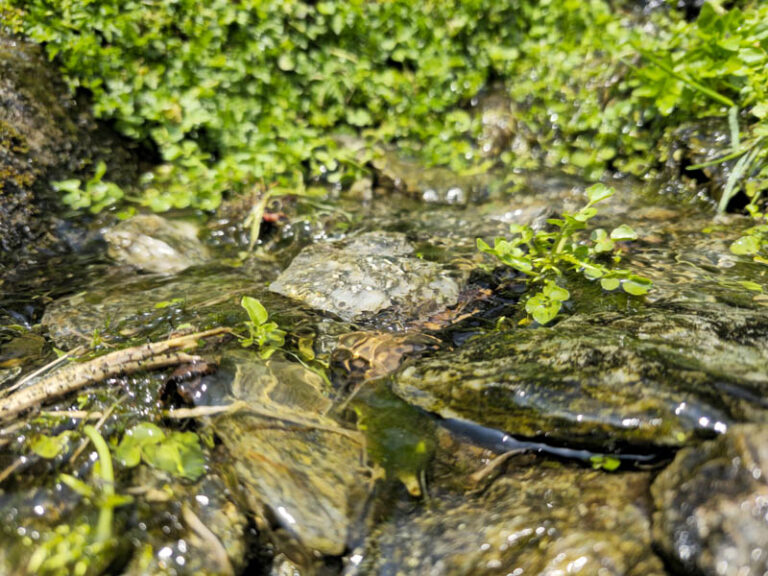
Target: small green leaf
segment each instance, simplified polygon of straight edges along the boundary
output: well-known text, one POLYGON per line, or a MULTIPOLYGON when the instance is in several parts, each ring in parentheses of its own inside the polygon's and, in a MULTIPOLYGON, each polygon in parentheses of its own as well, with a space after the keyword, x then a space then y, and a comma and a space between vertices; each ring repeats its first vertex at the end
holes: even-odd
POLYGON ((286 72, 291 71, 295 69, 295 61, 289 53, 282 53, 278 59, 278 66, 281 70, 286 72))
POLYGON ((145 446, 143 452, 143 458, 147 464, 176 476, 190 480, 197 480, 205 471, 205 459, 200 445, 198 436, 192 432, 172 432, 164 442, 145 446))
POLYGON ((590 205, 600 202, 610 197, 614 194, 615 190, 601 183, 597 183, 588 188, 586 192, 590 205))
POLYGON ((652 286, 652 281, 636 276, 632 276, 622 282, 622 289, 629 294, 636 296, 646 295, 652 286))
POLYGON ((556 317, 562 306, 561 301, 556 300, 552 300, 543 294, 539 293, 531 297, 526 303, 525 310, 533 317, 535 321, 544 326, 556 317))
POLYGON ((594 217, 598 213, 597 209, 591 206, 580 209, 576 214, 572 215, 574 219, 580 222, 585 222, 594 217))
POLYGON ((60 481, 82 497, 89 498, 93 498, 95 491, 89 484, 71 475, 62 473, 58 476, 60 481))
POLYGON ((620 286, 621 282, 618 278, 602 278, 601 281, 601 285, 603 289, 608 291, 612 291, 616 289, 620 286))
POLYGON ((594 248, 595 252, 600 253, 609 252, 613 250, 615 246, 614 242, 608 236, 607 232, 604 229, 600 228, 593 231, 590 238, 594 241, 594 248))
POLYGON ((246 311, 251 321, 257 325, 261 325, 267 322, 268 318, 268 314, 265 308, 258 299, 247 296, 242 296, 241 305, 246 311))
POLYGON ((30 449, 39 456, 46 459, 53 459, 62 453, 69 446, 69 437, 72 432, 66 431, 56 436, 38 435, 33 438, 30 445, 30 449))
POLYGON ((611 239, 618 241, 632 240, 636 240, 638 237, 637 233, 629 226, 625 224, 623 224, 613 229, 610 235, 611 239))
POLYGON ((81 191, 81 181, 76 179, 65 180, 52 182, 52 186, 56 191, 73 193, 81 191))
POLYGON ((730 250, 733 254, 740 255, 756 255, 760 250, 760 241, 758 237, 753 235, 741 237, 731 244, 730 250))
POLYGON ((553 282, 548 281, 542 291, 544 295, 553 300, 561 302, 566 301, 570 298, 570 292, 566 289, 559 286, 553 282))
POLYGON ((589 458, 594 469, 602 469, 608 471, 614 471, 620 467, 621 461, 615 457, 598 455, 595 455, 589 458))
POLYGON ((157 444, 165 440, 165 433, 157 426, 153 424, 144 422, 138 424, 126 432, 117 448, 115 450, 115 458, 124 466, 128 468, 137 466, 141 460, 143 451, 146 446, 157 444))

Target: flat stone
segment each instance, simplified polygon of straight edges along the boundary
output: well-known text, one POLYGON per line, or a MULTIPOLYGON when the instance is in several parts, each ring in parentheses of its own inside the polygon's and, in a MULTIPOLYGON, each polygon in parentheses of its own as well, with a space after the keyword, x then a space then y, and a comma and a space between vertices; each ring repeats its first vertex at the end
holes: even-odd
POLYGON ((232 379, 230 391, 223 402, 242 402, 247 406, 236 412, 214 418, 210 424, 227 449, 251 510, 263 524, 271 525, 292 543, 288 548, 301 551, 298 556, 311 557, 315 554, 338 556, 344 552, 352 532, 361 520, 372 481, 370 471, 365 464, 365 444, 363 436, 358 431, 345 429, 325 414, 330 408, 330 401, 322 392, 323 382, 321 377, 297 363, 289 362, 277 354, 267 361, 261 361, 256 354, 241 351, 228 354, 222 363, 221 375, 232 379))
POLYGON ((394 307, 403 318, 415 318, 439 311, 456 303, 463 281, 460 274, 449 272, 437 264, 410 255, 413 249, 402 234, 375 232, 360 235, 344 243, 321 243, 305 248, 269 287, 272 291, 300 301, 313 308, 334 314, 349 321, 394 307))
POLYGON ((768 312, 731 307, 723 304, 678 303, 655 307, 631 315, 609 312, 573 315, 552 328, 516 329, 475 337, 460 348, 414 362, 393 376, 393 390, 407 401, 446 418, 459 418, 509 433, 527 436, 545 436, 569 443, 579 443, 610 451, 619 443, 649 447, 686 445, 698 436, 724 432, 733 422, 744 421, 767 421, 768 367, 768 312))

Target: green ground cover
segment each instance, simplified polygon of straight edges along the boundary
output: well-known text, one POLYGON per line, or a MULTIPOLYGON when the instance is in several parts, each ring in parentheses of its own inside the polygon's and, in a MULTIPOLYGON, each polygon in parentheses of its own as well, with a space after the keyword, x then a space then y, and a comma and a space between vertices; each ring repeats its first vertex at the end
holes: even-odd
POLYGON ((97 116, 114 120, 120 132, 148 143, 159 153, 160 164, 144 176, 140 190, 104 192, 104 186, 91 186, 99 198, 87 190, 65 190, 72 205, 97 208, 129 199, 159 211, 177 207, 216 208, 224 195, 275 182, 293 187, 309 177, 347 185, 362 172, 364 160, 338 144, 338 134, 358 134, 372 144, 393 143, 428 163, 448 165, 460 171, 476 170, 489 162, 472 146, 481 124, 470 103, 490 85, 502 85, 510 98, 517 132, 526 135, 531 145, 509 149, 492 161, 520 167, 553 166, 597 180, 609 169, 651 177, 662 163, 660 143, 684 122, 710 117, 723 123, 729 135, 711 159, 727 158, 733 165, 721 205, 741 189, 756 199, 768 183, 768 3, 740 2, 727 8, 714 1, 706 3, 697 19, 689 21, 671 6, 644 15, 636 5, 590 0, 515 1, 467 0, 415 3, 404 0, 370 1, 218 0, 202 3, 191 0, 8 0, 16 9, 6 20, 46 47, 73 88, 90 91, 97 116))

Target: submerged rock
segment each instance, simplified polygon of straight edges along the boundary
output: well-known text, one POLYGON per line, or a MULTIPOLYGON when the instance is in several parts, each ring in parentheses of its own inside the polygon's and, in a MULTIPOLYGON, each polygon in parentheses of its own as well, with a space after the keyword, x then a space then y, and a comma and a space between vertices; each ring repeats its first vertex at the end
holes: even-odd
POLYGON ((682 303, 656 307, 630 315, 608 312, 574 315, 552 328, 522 329, 490 333, 469 341, 462 348, 417 361, 393 376, 393 390, 407 401, 447 418, 460 418, 510 433, 528 436, 545 436, 564 442, 575 442, 607 449, 624 444, 647 446, 681 446, 697 435, 724 432, 731 423, 742 420, 768 421, 766 397, 768 390, 768 312, 711 304, 682 303))
POLYGON ((137 501, 133 521, 138 526, 127 530, 135 546, 131 559, 121 573, 125 576, 138 576, 149 574, 183 576, 233 576, 243 568, 247 552, 247 516, 231 498, 224 480, 211 473, 194 484, 188 485, 173 481, 162 473, 142 467, 134 483, 142 487, 143 494, 137 501))
POLYGON ((658 476, 652 487, 656 510, 653 517, 653 533, 655 542, 673 562, 691 573, 724 576, 761 576, 768 572, 768 427, 759 425, 741 425, 733 427, 726 435, 699 447, 682 450, 671 465, 658 476))
POLYGON ((135 216, 116 225, 103 234, 109 245, 108 254, 114 259, 142 270, 164 274, 177 273, 191 266, 204 263, 209 257, 209 252, 198 238, 198 229, 195 224, 185 221, 172 221, 156 215, 147 214, 135 216))
POLYGON ((664 575, 662 564, 651 550, 647 497, 648 475, 641 473, 613 475, 554 464, 543 466, 527 461, 497 479, 484 492, 465 495, 444 490, 432 492, 430 502, 413 510, 413 504, 398 507, 387 521, 376 529, 363 550, 356 554, 346 575, 444 575, 459 576, 525 574, 613 574, 631 576, 664 575))
POLYGON ((411 256, 413 248, 402 234, 377 232, 363 234, 341 244, 322 243, 310 246, 301 252, 270 286, 272 291, 301 301, 314 308, 335 314, 345 320, 350 321, 394 307, 402 318, 414 318, 438 311, 456 303, 463 281, 462 274, 453 274, 434 263, 411 256))
POLYGON ((390 151, 380 151, 372 163, 379 186, 392 189, 420 199, 426 203, 456 205, 466 205, 469 201, 486 195, 489 188, 489 179, 485 176, 462 176, 445 167, 426 167, 421 163, 405 159, 390 151))
POLYGON ((250 507, 260 522, 274 529, 274 539, 283 542, 283 550, 298 559, 311 558, 314 553, 337 556, 344 552, 352 532, 361 520, 372 482, 371 471, 365 466, 365 443, 361 434, 341 427, 326 414, 332 403, 322 392, 323 379, 301 365, 276 355, 263 362, 254 354, 239 350, 224 357, 219 377, 232 378, 229 392, 222 401, 245 403, 239 411, 214 418, 210 424, 228 451, 250 507))
MULTIPOLYGON (((178 325, 191 322, 199 327, 214 324, 218 318, 240 314, 239 298, 245 294, 255 294, 262 290, 261 283, 233 270, 219 267, 207 268, 200 267, 172 278, 137 276, 107 278, 86 291, 56 300, 47 307, 41 322, 57 346, 68 349, 80 344, 88 344, 95 336, 108 340, 113 337, 127 338, 142 335, 148 337, 161 337, 178 325)), ((267 276, 270 272, 266 267, 263 271, 267 276)))

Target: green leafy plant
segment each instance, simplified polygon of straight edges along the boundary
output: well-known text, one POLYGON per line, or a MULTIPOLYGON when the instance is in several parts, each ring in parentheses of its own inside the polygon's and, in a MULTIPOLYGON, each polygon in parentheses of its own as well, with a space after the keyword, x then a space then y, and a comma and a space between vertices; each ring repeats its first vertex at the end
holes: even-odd
POLYGON ((621 258, 615 242, 634 240, 637 236, 633 229, 624 224, 609 232, 599 228, 591 232, 590 241, 582 241, 579 232, 586 229, 588 221, 598 214, 596 205, 612 196, 614 190, 602 184, 595 184, 586 190, 588 203, 576 213, 563 213, 562 218, 547 220, 554 229, 534 231, 530 226, 513 224, 510 228, 512 238, 496 238, 492 247, 481 239, 477 240, 478 249, 495 257, 506 265, 526 275, 529 286, 537 288, 537 292, 526 300, 525 309, 540 325, 548 324, 559 312, 563 303, 570 298, 570 292, 559 284, 564 282, 564 273, 569 270, 579 273, 589 280, 599 280, 603 289, 610 291, 620 288, 632 295, 639 296, 648 292, 652 284, 649 280, 624 269, 611 268, 610 264, 617 264, 621 258))
POLYGON ((276 350, 284 345, 285 337, 285 332, 279 328, 275 322, 268 321, 268 312, 258 299, 248 296, 244 296, 241 301, 241 305, 247 312, 249 319, 243 323, 248 332, 248 336, 241 339, 241 343, 243 347, 249 347, 255 344, 259 347, 261 357, 265 359, 269 358, 276 350))
POLYGON ((107 170, 106 164, 102 161, 97 164, 94 175, 86 181, 83 189, 83 182, 78 179, 72 179, 54 182, 52 184, 55 190, 65 193, 62 198, 64 203, 76 209, 88 208, 93 213, 99 212, 106 207, 117 203, 123 199, 125 193, 117 184, 102 180, 107 170))
POLYGON ((115 451, 115 456, 122 465, 128 468, 135 467, 142 461, 151 466, 175 476, 190 480, 196 480, 205 472, 205 461, 198 437, 195 433, 174 431, 167 433, 157 426, 151 423, 144 422, 136 425, 127 431, 115 451))
MULTIPOLYGON (((60 476, 61 481, 83 497, 95 503, 100 508, 96 527, 87 522, 79 522, 73 525, 61 524, 41 542, 32 554, 27 565, 27 573, 51 576, 83 576, 101 574, 111 559, 108 553, 114 545, 113 523, 114 519, 114 508, 130 503, 132 498, 115 494, 115 481, 111 454, 103 436, 92 426, 85 426, 84 433, 93 444, 98 455, 98 460, 94 467, 94 475, 97 480, 92 485, 65 473, 60 476)), ((59 443, 55 442, 47 446, 44 442, 37 445, 47 453, 59 443)))
POLYGON ((748 208, 753 217, 760 222, 754 226, 747 229, 741 237, 731 244, 730 251, 734 254, 742 256, 751 256, 755 262, 768 265, 768 213, 759 212, 754 201, 748 208))

